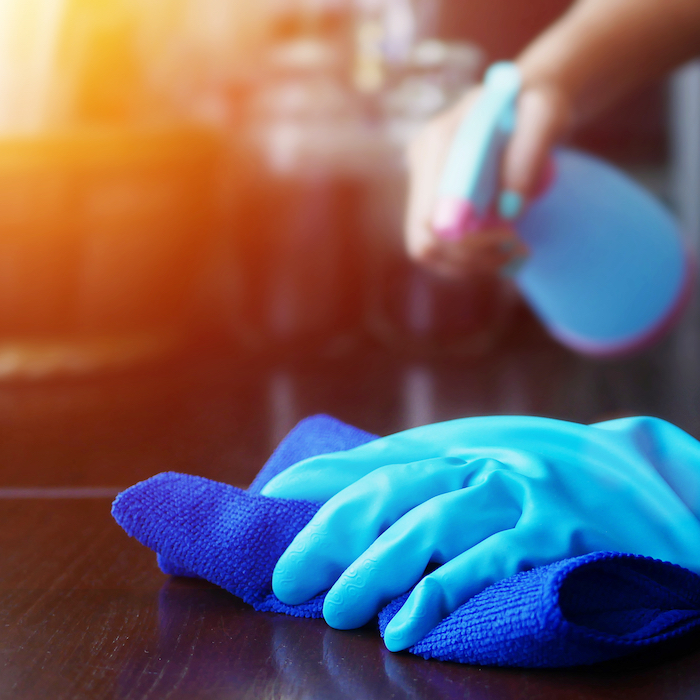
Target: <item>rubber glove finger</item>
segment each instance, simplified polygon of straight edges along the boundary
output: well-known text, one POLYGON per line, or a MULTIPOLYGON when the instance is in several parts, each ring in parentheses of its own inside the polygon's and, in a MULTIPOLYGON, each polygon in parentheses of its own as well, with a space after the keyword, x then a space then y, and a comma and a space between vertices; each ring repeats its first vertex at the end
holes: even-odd
POLYGON ((554 560, 524 549, 521 545, 521 536, 518 527, 496 533, 445 564, 421 580, 416 586, 405 603, 386 627, 384 641, 389 651, 399 651, 410 647, 419 641, 446 617, 468 600, 492 584, 527 568, 554 560))
MULTIPOLYGON (((294 465, 270 480, 261 493, 266 496, 324 502, 368 474, 381 467, 393 464, 406 464, 440 456, 440 441, 428 440, 420 433, 411 436, 411 431, 405 431, 366 444, 353 449, 319 456, 304 460, 294 465)), ((441 431, 436 426, 436 433, 441 431)))
POLYGON ((507 435, 518 433, 531 434, 545 419, 522 418, 497 416, 460 419, 413 428, 378 439, 352 449, 314 457, 298 462, 270 480, 261 491, 264 496, 325 502, 345 488, 378 468, 392 464, 404 464, 444 456, 456 456, 466 460, 484 456, 478 445, 484 445, 484 434, 491 434, 490 445, 502 444, 507 435))
POLYGON ((262 490, 262 494, 266 496, 324 502, 363 477, 381 467, 393 464, 405 464, 441 456, 439 442, 426 441, 421 434, 411 435, 408 430, 366 444, 350 450, 323 455, 305 460, 294 465, 272 479, 262 490))
POLYGON ((462 489, 470 478, 492 460, 474 460, 470 462, 455 458, 440 458, 407 464, 389 465, 378 469, 346 488, 327 502, 295 539, 276 564, 272 580, 273 591, 280 600, 291 605, 299 604, 330 588, 345 570, 388 528, 413 508, 438 495, 462 489))
POLYGON ((408 590, 420 580, 429 562, 441 563, 452 559, 481 541, 501 530, 511 528, 516 524, 521 514, 519 485, 503 472, 495 471, 479 485, 433 498, 412 510, 380 536, 343 574, 327 594, 323 609, 324 617, 330 626, 340 629, 349 629, 365 625, 390 600, 408 590))
POLYGON ((499 459, 499 450, 504 453, 503 446, 507 446, 513 450, 524 449, 536 452, 550 451, 554 443, 584 442, 586 427, 577 424, 529 416, 489 416, 464 418, 417 427, 375 440, 353 449, 314 457, 300 462, 270 480, 261 492, 265 496, 324 502, 365 475, 382 466, 409 463, 437 457, 457 457, 466 460, 489 456, 499 459))

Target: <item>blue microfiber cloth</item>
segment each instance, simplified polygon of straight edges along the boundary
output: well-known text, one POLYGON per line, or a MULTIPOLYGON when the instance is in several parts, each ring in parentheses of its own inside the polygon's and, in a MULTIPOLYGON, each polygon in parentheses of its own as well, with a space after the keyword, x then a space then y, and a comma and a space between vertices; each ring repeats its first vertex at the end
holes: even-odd
MULTIPOLYGON (((531 667, 563 667, 600 662, 625 656, 688 634, 700 623, 700 577, 682 567, 639 556, 607 552, 597 552, 524 572, 494 584, 455 611, 408 651, 429 658, 483 665, 531 667)), ((280 612, 300 617, 322 617, 323 594, 300 606, 286 606, 271 593, 271 577, 277 559, 319 508, 319 503, 261 497, 260 490, 276 474, 300 460, 322 453, 350 449, 376 437, 326 416, 316 416, 302 421, 283 441, 247 491, 199 477, 172 473, 162 473, 121 493, 114 502, 112 514, 126 532, 157 552, 160 566, 166 574, 201 577, 224 588, 258 610, 280 612)), ((381 633, 408 595, 389 603, 379 614, 379 628, 381 633)))

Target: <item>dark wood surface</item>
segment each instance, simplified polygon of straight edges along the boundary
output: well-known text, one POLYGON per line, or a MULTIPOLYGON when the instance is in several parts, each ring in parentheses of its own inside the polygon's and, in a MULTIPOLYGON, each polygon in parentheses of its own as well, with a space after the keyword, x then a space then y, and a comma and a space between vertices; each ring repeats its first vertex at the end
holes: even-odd
POLYGON ((110 497, 119 489, 164 470, 179 470, 242 485, 250 481, 281 437, 303 416, 323 411, 380 435, 429 421, 487 413, 537 414, 588 422, 620 415, 646 413, 670 419, 700 437, 700 326, 693 313, 677 333, 652 351, 630 359, 601 362, 579 358, 553 344, 527 322, 498 350, 482 360, 404 357, 363 343, 339 358, 256 360, 224 347, 199 347, 162 365, 110 377, 0 386, 0 698, 354 698, 529 698, 690 698, 700 696, 700 650, 664 659, 653 658, 595 668, 547 672, 469 667, 388 653, 374 631, 335 632, 323 623, 255 612, 225 592, 201 582, 167 578, 159 572, 152 553, 125 535, 110 517, 110 497))

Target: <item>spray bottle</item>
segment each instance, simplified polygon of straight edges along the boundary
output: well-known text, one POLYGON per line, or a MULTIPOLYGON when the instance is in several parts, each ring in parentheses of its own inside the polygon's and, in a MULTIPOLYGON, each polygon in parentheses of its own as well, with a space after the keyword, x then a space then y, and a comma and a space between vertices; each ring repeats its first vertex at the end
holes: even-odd
MULTIPOLYGON (((655 198, 616 168, 602 160, 568 148, 556 149, 552 161, 552 175, 545 190, 514 224, 517 235, 529 248, 530 256, 513 278, 524 298, 552 335, 565 345, 585 354, 606 356, 622 354, 645 346, 663 334, 678 318, 691 294, 695 275, 695 263, 673 217, 655 198)), ((486 73, 483 92, 457 131, 444 169, 432 223, 437 236, 454 239, 489 226, 495 222, 494 202, 499 191, 499 171, 502 154, 516 121, 516 102, 522 82, 517 67, 511 63, 496 63, 486 73)))

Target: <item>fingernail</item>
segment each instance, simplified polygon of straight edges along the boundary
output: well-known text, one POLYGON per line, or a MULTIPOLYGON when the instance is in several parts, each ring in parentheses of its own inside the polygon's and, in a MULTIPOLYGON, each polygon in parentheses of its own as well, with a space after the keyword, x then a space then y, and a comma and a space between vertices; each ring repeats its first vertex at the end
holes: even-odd
POLYGON ((513 278, 520 272, 529 257, 525 255, 520 255, 515 257, 503 266, 500 269, 499 274, 505 278, 513 278))
POLYGON ((499 197, 498 207, 500 218, 507 220, 512 220, 518 217, 523 207, 523 196, 516 192, 511 190, 504 190, 499 197))

